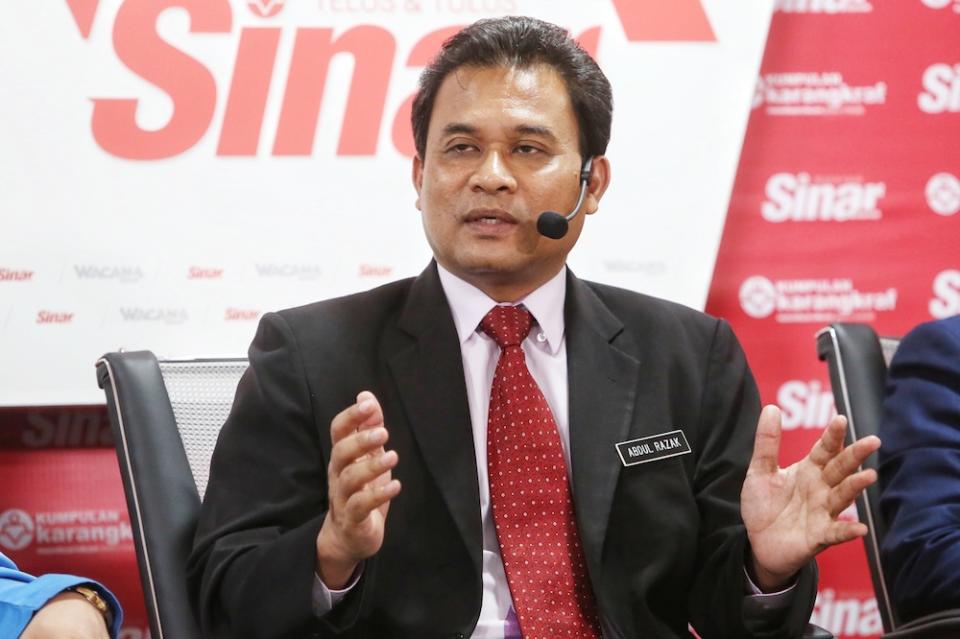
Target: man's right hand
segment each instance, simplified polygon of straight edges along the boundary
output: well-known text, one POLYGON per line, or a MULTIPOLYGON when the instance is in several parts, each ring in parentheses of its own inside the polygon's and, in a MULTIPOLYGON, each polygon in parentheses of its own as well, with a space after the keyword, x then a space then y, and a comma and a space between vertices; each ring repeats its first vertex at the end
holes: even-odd
POLYGON ((341 589, 346 585, 360 562, 376 553, 382 545, 386 518, 390 500, 400 492, 400 482, 390 476, 398 461, 397 452, 383 449, 389 435, 383 423, 383 412, 376 397, 370 391, 362 391, 357 398, 357 402, 337 415, 331 423, 332 452, 328 470, 329 501, 328 510, 317 539, 317 574, 329 589, 341 589))

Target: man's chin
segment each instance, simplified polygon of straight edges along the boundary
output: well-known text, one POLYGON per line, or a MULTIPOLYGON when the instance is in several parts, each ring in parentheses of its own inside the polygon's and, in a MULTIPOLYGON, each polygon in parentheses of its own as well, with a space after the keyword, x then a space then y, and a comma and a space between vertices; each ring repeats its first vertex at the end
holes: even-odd
POLYGON ((490 256, 478 256, 477 258, 468 260, 461 261, 458 267, 460 271, 471 275, 496 277, 500 276, 508 278, 515 277, 522 272, 522 265, 510 260, 497 259, 490 256))

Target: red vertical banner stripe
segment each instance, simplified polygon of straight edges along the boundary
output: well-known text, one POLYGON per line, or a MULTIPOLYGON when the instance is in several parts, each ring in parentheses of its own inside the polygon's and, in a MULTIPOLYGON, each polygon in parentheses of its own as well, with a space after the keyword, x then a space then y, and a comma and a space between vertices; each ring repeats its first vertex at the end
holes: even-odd
MULTIPOLYGON (((780 404, 784 418, 782 464, 793 462, 805 455, 835 411, 826 368, 815 356, 814 334, 833 321, 869 322, 881 334, 900 335, 919 322, 960 312, 960 53, 960 14, 942 2, 885 2, 861 0, 828 3, 780 0, 773 18, 706 310, 730 321, 743 342, 766 403, 780 404)), ((853 542, 827 551, 820 557, 821 585, 814 621, 843 637, 878 637, 882 631, 861 542, 853 542)), ((855 518, 851 508, 843 516, 855 518)))

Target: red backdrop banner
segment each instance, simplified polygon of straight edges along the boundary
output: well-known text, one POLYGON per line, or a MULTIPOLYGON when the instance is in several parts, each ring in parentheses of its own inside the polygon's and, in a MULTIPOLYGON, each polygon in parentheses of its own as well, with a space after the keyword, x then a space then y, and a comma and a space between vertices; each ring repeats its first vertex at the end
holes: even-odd
MULTIPOLYGON (((880 334, 900 335, 919 322, 960 313, 960 48, 960 3, 940 0, 854 1, 781 0, 774 15, 706 309, 730 321, 742 341, 766 403, 778 403, 784 411, 783 464, 794 462, 808 451, 835 410, 826 368, 816 357, 814 335, 818 329, 834 321, 870 322, 880 334)), ((882 631, 861 542, 854 542, 827 551, 820 556, 821 585, 814 621, 843 637, 877 637, 882 631)), ((852 508, 843 516, 856 517, 852 508)))

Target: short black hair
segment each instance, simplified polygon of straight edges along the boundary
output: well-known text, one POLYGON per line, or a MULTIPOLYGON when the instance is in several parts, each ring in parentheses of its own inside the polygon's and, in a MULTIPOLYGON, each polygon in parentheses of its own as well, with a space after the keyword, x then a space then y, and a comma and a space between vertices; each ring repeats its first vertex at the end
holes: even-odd
POLYGON ((564 80, 578 124, 580 153, 583 160, 604 154, 610 137, 613 104, 610 84, 594 59, 560 27, 536 18, 521 16, 509 16, 478 21, 466 27, 444 42, 438 55, 421 74, 418 93, 413 103, 411 116, 416 152, 424 160, 429 125, 436 96, 442 83, 448 74, 462 66, 487 67, 526 67, 543 62, 556 69, 564 80))

